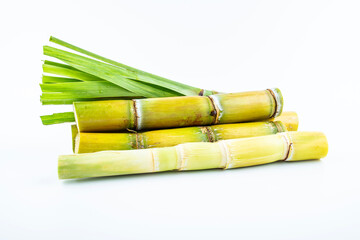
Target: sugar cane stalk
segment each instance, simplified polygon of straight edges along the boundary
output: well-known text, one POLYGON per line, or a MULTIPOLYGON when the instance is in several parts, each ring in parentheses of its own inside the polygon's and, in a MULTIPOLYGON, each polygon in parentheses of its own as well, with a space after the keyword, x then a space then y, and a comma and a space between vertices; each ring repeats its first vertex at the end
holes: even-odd
POLYGON ((102 151, 107 150, 126 150, 174 146, 182 143, 191 142, 215 142, 221 140, 268 135, 286 131, 286 127, 282 122, 276 121, 274 122, 269 121, 265 122, 253 122, 247 123, 225 124, 206 126, 166 129, 138 132, 114 133, 92 133, 80 132, 73 136, 74 148, 74 153, 85 153, 102 151))
POLYGON ((272 135, 248 138, 225 140, 213 143, 187 143, 178 145, 173 147, 142 149, 138 150, 106 151, 91 153, 58 156, 58 171, 60 179, 65 179, 95 177, 132 174, 171 171, 197 170, 217 168, 227 169, 232 168, 244 167, 269 163, 279 161, 293 161, 317 159, 327 156, 328 147, 326 138, 323 133, 315 132, 285 132, 272 135))
POLYGON ((119 131, 128 129, 135 130, 156 129, 176 127, 197 126, 203 126, 216 124, 233 123, 255 121, 260 121, 279 116, 282 111, 283 101, 281 93, 279 89, 267 89, 269 90, 238 93, 224 94, 219 94, 207 96, 194 96, 163 98, 135 99, 131 100, 96 101, 88 102, 74 102, 75 118, 80 132, 90 132, 119 131))
POLYGON ((108 150, 126 150, 142 148, 165 147, 173 146, 187 142, 202 142, 223 140, 237 138, 252 137, 273 134, 284 131, 284 125, 287 131, 294 131, 298 129, 298 115, 294 112, 283 112, 280 116, 274 119, 275 124, 268 121, 262 123, 258 122, 247 123, 227 124, 215 125, 204 127, 193 127, 173 129, 156 130, 144 132, 129 131, 121 133, 79 133, 76 125, 71 125, 73 149, 73 153, 84 153, 108 150), (207 130, 202 132, 202 129, 207 130), (278 121, 280 119, 283 121, 278 121))

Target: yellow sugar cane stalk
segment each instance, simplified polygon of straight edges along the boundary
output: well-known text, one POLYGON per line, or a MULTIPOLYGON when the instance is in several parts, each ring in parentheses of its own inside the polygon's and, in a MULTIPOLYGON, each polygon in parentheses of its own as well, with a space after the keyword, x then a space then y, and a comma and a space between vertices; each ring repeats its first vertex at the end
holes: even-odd
POLYGON ((284 124, 278 121, 267 121, 265 122, 253 122, 247 123, 225 124, 207 126, 187 127, 183 128, 165 129, 140 132, 112 133, 90 133, 82 132, 78 133, 74 139, 74 153, 85 153, 102 151, 107 150, 126 150, 174 146, 182 143, 191 142, 215 142, 221 140, 268 135, 286 131, 286 128, 284 124))
POLYGON ((213 143, 186 143, 171 147, 116 151, 104 151, 100 152, 59 156, 58 163, 58 173, 60 179, 66 179, 96 177, 156 172, 169 171, 200 170, 205 169, 220 168, 225 169, 243 167, 264 164, 279 161, 293 161, 317 159, 327 156, 328 147, 327 140, 324 134, 319 132, 284 132, 273 135, 237 139, 225 140, 213 143))
POLYGON ((271 121, 215 125, 196 127, 192 127, 135 132, 136 131, 117 133, 79 133, 75 124, 71 126, 72 133, 73 153, 85 153, 109 150, 127 150, 143 148, 166 147, 174 146, 186 142, 211 142, 230 139, 260 136, 274 134, 287 130, 292 131, 298 129, 298 115, 294 112, 284 112, 279 116, 271 121), (280 119, 283 121, 276 121, 280 119))
POLYGON ((257 121, 265 120, 279 116, 282 112, 283 100, 281 93, 279 89, 268 89, 263 91, 259 91, 225 94, 219 94, 207 96, 193 96, 143 99, 76 102, 74 104, 75 119, 80 132, 87 132, 122 131, 127 129, 136 130, 157 129, 177 127, 196 126, 203 126, 217 124, 257 121))

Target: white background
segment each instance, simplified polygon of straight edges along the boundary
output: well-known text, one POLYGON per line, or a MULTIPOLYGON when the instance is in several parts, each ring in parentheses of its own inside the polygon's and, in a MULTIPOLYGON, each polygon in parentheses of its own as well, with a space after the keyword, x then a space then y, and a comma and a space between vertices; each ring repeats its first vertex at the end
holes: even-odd
POLYGON ((359 142, 360 18, 360 1, 159 1, 3 1, 0 8, 0 63, 1 67, 0 118, 0 239, 222 239, 329 239, 360 239, 360 175, 359 142), (42 106, 39 101, 41 73, 42 45, 47 44, 50 35, 135 67, 195 86, 226 92, 257 90, 278 87, 284 92, 285 110, 297 111, 300 118, 300 130, 323 131, 329 139, 329 156, 320 161, 277 163, 243 169, 151 174, 134 176, 113 177, 85 180, 61 181, 57 179, 57 155, 71 153, 70 125, 42 126, 39 115, 71 109, 70 107, 42 106))

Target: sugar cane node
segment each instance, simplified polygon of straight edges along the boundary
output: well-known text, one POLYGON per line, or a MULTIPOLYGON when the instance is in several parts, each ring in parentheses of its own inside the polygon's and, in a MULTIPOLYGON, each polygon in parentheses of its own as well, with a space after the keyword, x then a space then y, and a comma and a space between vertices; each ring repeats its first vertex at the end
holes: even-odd
POLYGON ((208 96, 206 97, 210 100, 211 106, 212 104, 213 109, 210 113, 210 116, 213 116, 214 118, 212 122, 212 124, 218 124, 219 121, 220 111, 219 107, 215 102, 214 98, 212 96, 208 96))
POLYGON ((285 121, 284 123, 280 121, 272 121, 272 122, 275 126, 278 132, 286 132, 287 130, 286 126, 285 123, 286 125, 285 121))
POLYGON ((219 141, 219 144, 221 152, 221 157, 222 155, 221 161, 220 168, 226 169, 231 168, 231 154, 230 154, 228 146, 227 147, 226 142, 222 141, 219 141))
POLYGON ((135 134, 136 140, 135 138, 136 145, 136 149, 143 149, 145 148, 145 144, 143 140, 142 134, 141 134, 137 132, 135 134))
POLYGON ((285 132, 286 133, 279 133, 282 135, 285 142, 284 148, 285 146, 286 150, 283 152, 285 153, 284 156, 283 161, 287 161, 288 158, 289 160, 289 155, 290 157, 293 150, 293 146, 292 148, 293 143, 290 135, 285 132))
POLYGON ((135 130, 138 130, 138 117, 139 119, 137 112, 136 101, 134 98, 132 101, 134 111, 133 109, 133 125, 135 130))
POLYGON ((177 145, 176 147, 175 145, 175 150, 177 155, 176 166, 177 166, 175 170, 180 171, 186 170, 186 167, 187 163, 185 162, 186 160, 183 149, 181 145, 177 145))
POLYGON ((151 151, 153 162, 153 172, 158 172, 160 169, 160 162, 156 151, 151 151))
POLYGON ((269 118, 274 118, 279 116, 281 114, 283 106, 283 102, 282 95, 279 90, 280 89, 274 88, 276 89, 267 89, 270 93, 271 95, 274 99, 275 103, 275 109, 274 114, 269 118))
POLYGON ((215 142, 217 141, 216 136, 210 126, 206 126, 204 127, 200 127, 202 132, 202 133, 206 134, 208 142, 215 142))

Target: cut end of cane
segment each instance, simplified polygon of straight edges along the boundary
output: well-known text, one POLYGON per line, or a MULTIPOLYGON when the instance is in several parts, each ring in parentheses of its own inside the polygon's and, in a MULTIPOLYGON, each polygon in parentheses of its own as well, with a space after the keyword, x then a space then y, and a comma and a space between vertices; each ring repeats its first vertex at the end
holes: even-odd
POLYGON ((63 160, 64 155, 60 155, 58 158, 58 178, 61 179, 68 179, 67 175, 67 171, 65 170, 64 169, 64 164, 66 164, 66 161, 63 160))
POLYGON ((288 131, 296 131, 298 130, 299 122, 299 118, 296 112, 282 112, 280 116, 275 119, 275 121, 281 121, 286 127, 288 131))
POLYGON ((324 158, 328 152, 328 143, 325 134, 318 132, 287 132, 281 134, 285 134, 290 141, 291 144, 288 156, 286 160, 287 161, 311 160, 324 158))
POLYGON ((78 121, 77 107, 77 103, 75 101, 73 104, 73 108, 75 123, 76 123, 75 126, 77 127, 77 131, 80 132, 81 132, 80 123, 81 125, 80 121, 78 121))
POLYGON ((283 107, 283 97, 281 91, 277 88, 273 88, 271 89, 267 89, 270 91, 274 98, 276 105, 275 111, 272 117, 278 117, 282 113, 283 107))
POLYGON ((76 125, 74 124, 72 125, 71 125, 72 141, 72 147, 74 154, 75 152, 76 154, 75 149, 76 138, 79 132, 78 133, 78 129, 76 125))

